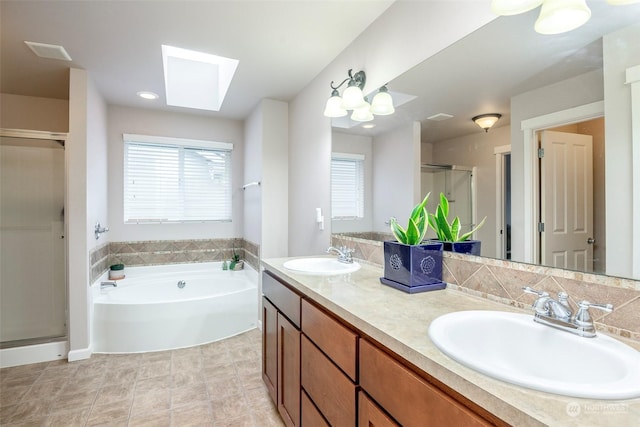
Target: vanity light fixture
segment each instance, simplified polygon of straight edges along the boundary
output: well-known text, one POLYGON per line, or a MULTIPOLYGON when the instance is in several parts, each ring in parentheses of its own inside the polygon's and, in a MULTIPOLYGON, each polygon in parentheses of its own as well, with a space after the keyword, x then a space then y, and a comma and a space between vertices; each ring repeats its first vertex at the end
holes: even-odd
POLYGON ((324 116, 332 118, 342 117, 348 115, 348 110, 352 110, 351 120, 364 122, 373 120, 373 115, 388 115, 394 113, 393 101, 386 86, 382 86, 374 97, 371 104, 367 100, 362 91, 366 82, 366 75, 364 71, 360 71, 354 74, 350 68, 347 78, 337 85, 332 81, 330 85, 332 89, 331 97, 327 101, 324 112, 324 116), (341 98, 338 89, 348 82, 347 87, 344 91, 341 98))
POLYGON ((489 114, 484 114, 473 117, 472 120, 474 122, 486 132, 501 118, 501 114, 495 113, 491 113, 489 114))
MULTIPOLYGON (((585 0, 492 0, 491 8, 496 14, 504 16, 513 15, 527 12, 542 5, 539 16, 534 25, 535 31, 541 34, 548 35, 558 34, 570 31, 579 27, 587 22, 591 16, 591 11, 587 5, 585 0)), ((639 2, 640 0, 606 0, 610 5, 626 5, 639 2)))

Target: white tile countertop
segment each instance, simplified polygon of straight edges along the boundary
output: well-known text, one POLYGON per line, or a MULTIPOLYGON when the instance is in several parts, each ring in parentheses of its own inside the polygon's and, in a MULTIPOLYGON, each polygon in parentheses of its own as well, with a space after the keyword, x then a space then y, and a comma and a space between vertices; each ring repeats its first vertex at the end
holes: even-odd
MULTIPOLYGON (((552 426, 640 426, 640 398, 629 400, 596 400, 567 397, 533 390, 496 380, 464 366, 441 353, 428 336, 429 325, 435 318, 451 312, 465 310, 490 310, 516 312, 524 312, 519 309, 450 289, 414 294, 409 294, 381 284, 379 279, 383 274, 382 268, 366 265, 356 272, 341 275, 327 276, 299 274, 283 267, 284 262, 293 258, 262 259, 264 268, 290 285, 300 293, 337 315, 347 322, 427 373, 510 424, 517 426, 547 425, 552 426)), ((639 343, 614 337, 636 349, 640 349, 639 343)), ((585 372, 585 382, 590 374, 585 372)))

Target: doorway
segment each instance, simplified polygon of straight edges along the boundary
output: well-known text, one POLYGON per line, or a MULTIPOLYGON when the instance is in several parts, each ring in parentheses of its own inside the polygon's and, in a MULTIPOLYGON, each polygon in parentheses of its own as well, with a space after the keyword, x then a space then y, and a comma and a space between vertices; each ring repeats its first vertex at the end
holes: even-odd
POLYGON ((0 349, 10 349, 44 343, 66 341, 67 331, 67 304, 65 222, 65 162, 64 141, 47 132, 3 132, 0 137, 0 303, 0 349))
POLYGON ((604 118, 601 117, 579 122, 538 131, 538 213, 538 251, 540 264, 579 271, 604 273, 606 269, 605 261, 606 257, 606 234, 604 202, 605 198, 604 157, 604 118))

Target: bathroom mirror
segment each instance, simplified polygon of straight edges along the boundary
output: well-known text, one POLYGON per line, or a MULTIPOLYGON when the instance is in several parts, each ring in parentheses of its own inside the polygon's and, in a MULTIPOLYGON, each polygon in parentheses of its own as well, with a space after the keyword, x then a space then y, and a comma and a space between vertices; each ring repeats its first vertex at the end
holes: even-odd
MULTIPOLYGON (((510 171, 512 179, 523 170, 508 165, 513 126, 520 127, 520 123, 511 123, 511 99, 576 77, 596 84, 588 86, 596 99, 603 100, 603 36, 640 22, 640 4, 615 7, 603 2, 591 2, 592 17, 588 24, 571 32, 554 36, 543 36, 535 33, 533 27, 539 11, 535 10, 521 15, 498 18, 390 82, 388 87, 396 103, 396 113, 390 116, 378 116, 371 122, 375 127, 367 128, 346 118, 333 119, 333 152, 363 153, 369 159, 377 155, 374 149, 379 140, 398 140, 403 134, 410 138, 413 123, 419 123, 421 161, 412 160, 411 167, 419 171, 421 163, 456 165, 474 170, 475 223, 487 216, 487 222, 477 236, 483 243, 483 256, 510 259, 507 248, 496 243, 501 239, 505 244, 508 224, 497 224, 496 214, 501 198, 498 194, 499 180, 510 171), (470 120, 473 116, 485 113, 501 113, 501 119, 486 133, 470 120), (480 141, 489 143, 491 161, 478 164, 473 160, 480 141), (505 234, 505 238, 496 236, 501 232, 505 234)), ((332 221, 332 232, 388 232, 387 215, 376 215, 376 191, 371 190, 376 182, 386 181, 391 175, 405 175, 405 185, 395 188, 396 193, 407 193, 406 198, 414 201, 425 192, 414 176, 407 175, 408 161, 396 170, 380 170, 369 160, 369 188, 365 192, 371 199, 365 201, 365 216, 359 220, 332 221)), ((594 189, 595 220, 599 229, 595 239, 598 250, 591 272, 606 273, 604 238, 604 173, 594 167, 594 189)), ((594 139, 594 163, 604 167, 604 119, 597 118, 581 127, 596 128, 594 139)), ((576 132, 578 125, 572 123, 556 129, 565 132, 576 132)), ((407 209, 403 208, 397 218, 406 216, 407 209)), ((410 156, 411 145, 409 141, 406 155, 410 156)))

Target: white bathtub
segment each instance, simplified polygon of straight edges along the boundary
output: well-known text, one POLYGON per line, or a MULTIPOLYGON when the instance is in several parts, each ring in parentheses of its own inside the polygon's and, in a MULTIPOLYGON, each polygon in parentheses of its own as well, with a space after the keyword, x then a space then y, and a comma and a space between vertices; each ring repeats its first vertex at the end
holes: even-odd
POLYGON ((100 280, 92 285, 93 305, 92 346, 95 353, 128 353, 157 351, 194 346, 218 340, 256 328, 258 319, 258 302, 257 273, 250 267, 240 271, 223 271, 220 263, 200 263, 142 267, 126 267, 126 279, 117 281, 117 287, 100 289, 100 280), (187 283, 182 289, 178 287, 179 280, 187 283))

